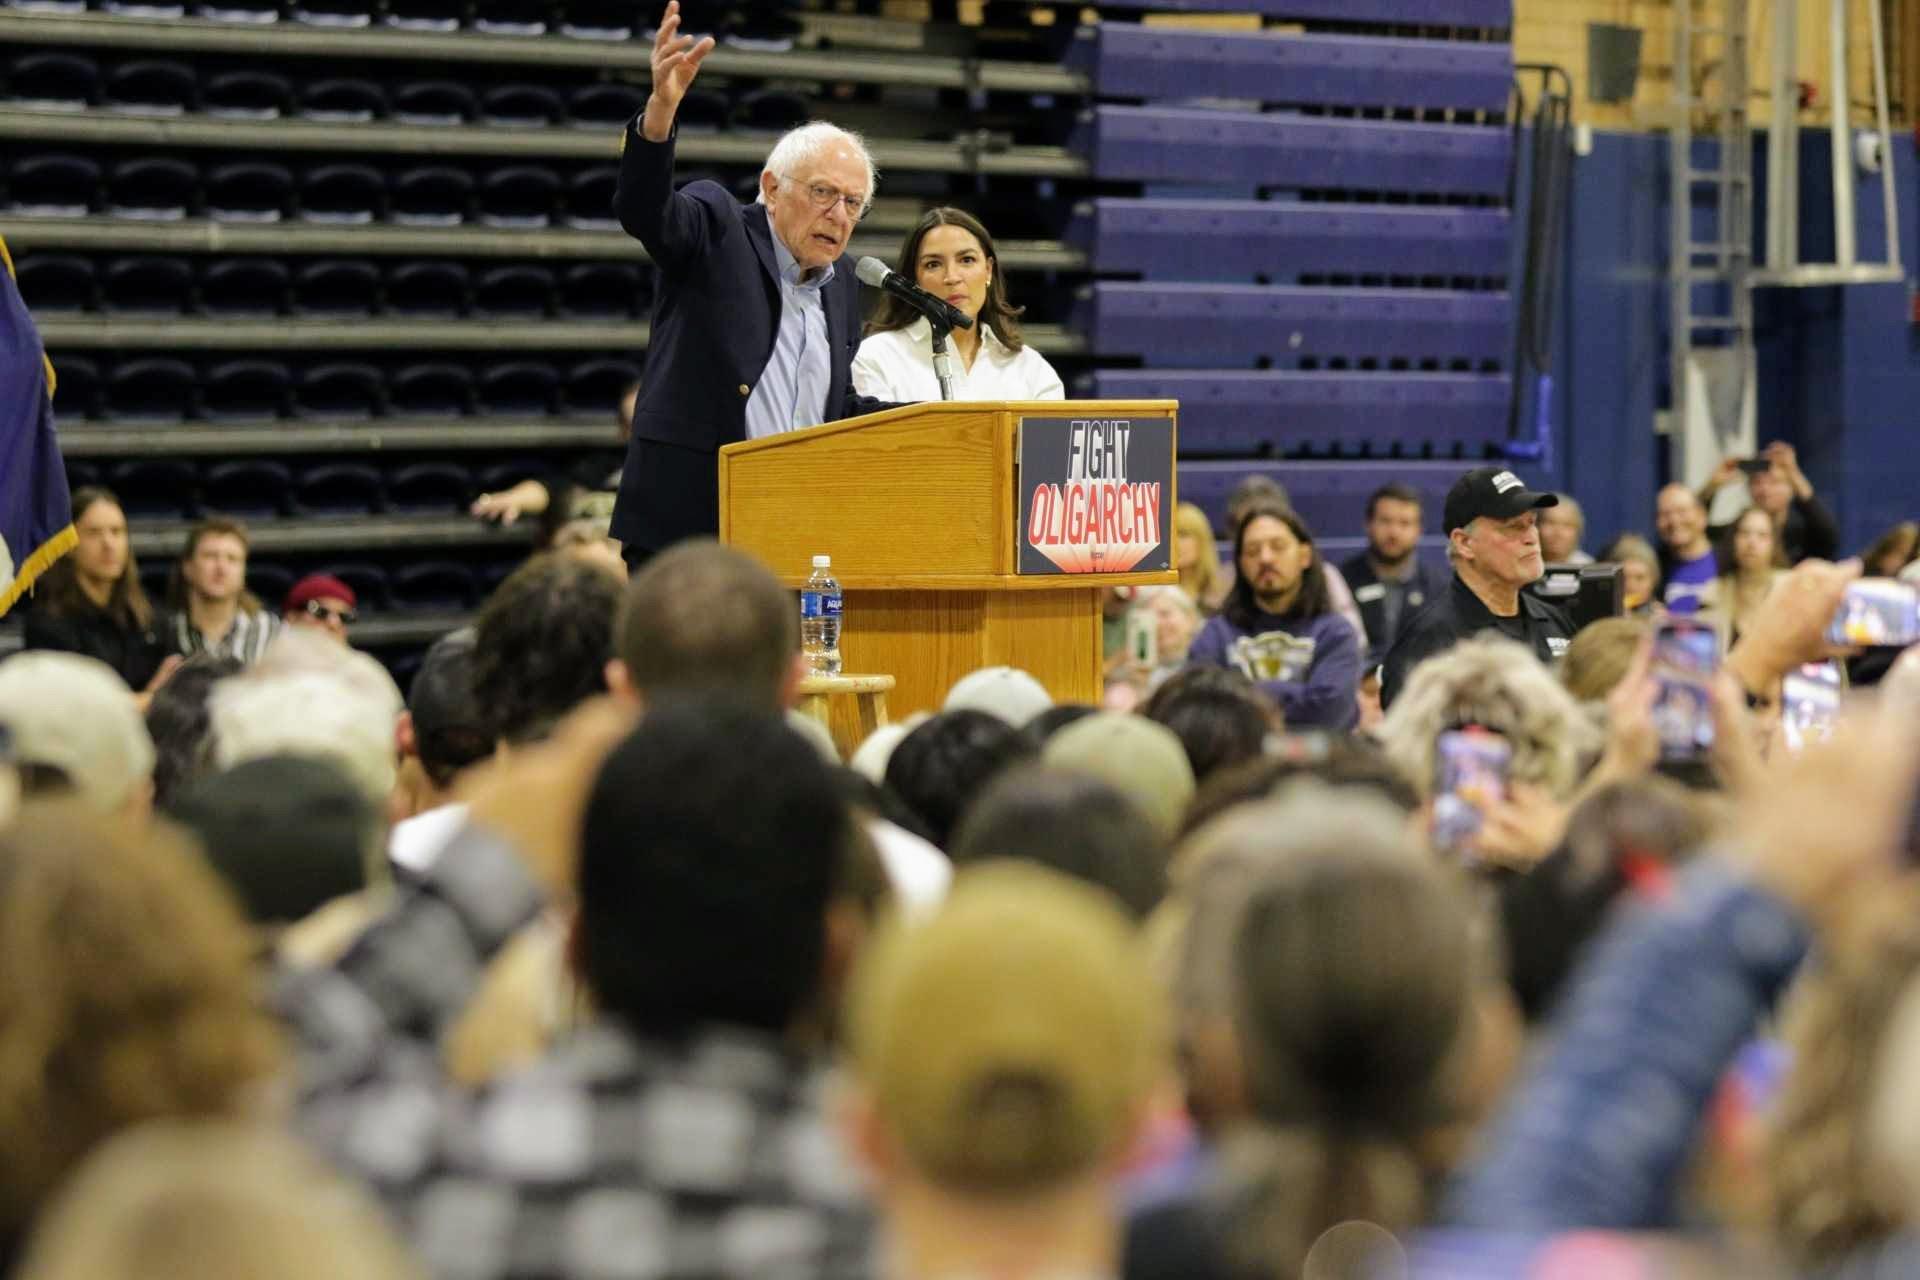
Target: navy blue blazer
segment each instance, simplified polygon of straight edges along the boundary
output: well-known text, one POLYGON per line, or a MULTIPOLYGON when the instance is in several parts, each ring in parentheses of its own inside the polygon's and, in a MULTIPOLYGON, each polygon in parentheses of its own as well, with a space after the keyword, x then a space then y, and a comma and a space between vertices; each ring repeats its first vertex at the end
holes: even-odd
MULTIPOLYGON (((656 265, 651 332, 629 449, 610 533, 628 547, 654 552, 684 537, 717 532, 717 450, 746 436, 746 403, 772 355, 782 302, 768 211, 762 204, 743 205, 718 183, 696 180, 677 192, 673 188, 674 142, 650 143, 629 122, 613 208, 623 228, 643 244, 656 265)), ((859 286, 853 257, 842 254, 822 295, 831 362, 824 422, 889 408, 888 404, 854 393, 850 369, 860 338, 859 286)))

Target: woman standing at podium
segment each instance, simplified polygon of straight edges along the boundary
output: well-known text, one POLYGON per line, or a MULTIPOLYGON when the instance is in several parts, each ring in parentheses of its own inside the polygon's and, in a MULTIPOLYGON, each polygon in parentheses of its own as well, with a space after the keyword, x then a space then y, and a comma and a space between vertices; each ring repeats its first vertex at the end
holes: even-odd
MULTIPOLYGON (((1011 304, 990 233, 975 217, 957 208, 931 209, 907 237, 894 270, 974 319, 973 328, 953 330, 948 340, 954 367, 954 399, 966 401, 1065 399, 1062 380, 1046 360, 1025 343, 1017 320, 1024 309, 1011 304)), ((902 301, 885 294, 853 362, 852 377, 858 394, 894 402, 940 400, 940 388, 933 368, 930 323, 902 301)))

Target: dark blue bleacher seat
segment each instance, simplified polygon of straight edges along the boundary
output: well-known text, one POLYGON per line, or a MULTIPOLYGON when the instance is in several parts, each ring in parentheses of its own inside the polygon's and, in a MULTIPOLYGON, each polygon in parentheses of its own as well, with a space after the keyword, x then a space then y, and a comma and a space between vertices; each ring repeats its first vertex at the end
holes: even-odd
POLYGON ((725 94, 715 89, 695 87, 688 90, 675 117, 676 127, 682 131, 692 130, 698 132, 723 130, 727 125, 731 111, 731 103, 725 94))
POLYGON ((474 397, 472 373, 464 367, 446 362, 423 362, 405 366, 395 371, 387 381, 387 397, 391 412, 397 415, 420 416, 460 416, 472 412, 474 397))
POLYGON ((567 0, 560 21, 560 32, 574 38, 626 40, 632 38, 634 27, 633 7, 622 0, 567 0))
POLYGON ((1463 364, 1471 368, 1503 361, 1510 355, 1510 303, 1505 293, 1388 289, 1353 290, 1229 285, 1098 282, 1079 291, 1073 323, 1099 355, 1145 355, 1160 365, 1217 366, 1234 362, 1319 360, 1427 362, 1442 370, 1463 364))
POLYGON ((472 474, 467 467, 452 462, 426 462, 400 467, 387 478, 386 487, 389 511, 412 513, 444 513, 464 511, 477 492, 472 474))
POLYGON ((163 457, 138 459, 116 464, 109 473, 109 486, 121 500, 122 509, 132 519, 177 519, 191 517, 197 510, 194 496, 198 487, 198 479, 193 465, 183 460, 163 457))
POLYGON ((308 84, 300 96, 299 114, 305 118, 342 123, 367 122, 387 113, 386 93, 374 82, 350 78, 328 78, 308 84))
POLYGON ((524 84, 507 84, 488 89, 481 95, 477 117, 486 124, 519 127, 544 127, 559 122, 565 114, 565 106, 559 94, 543 86, 524 84))
POLYGON ((1105 7, 1120 9, 1145 9, 1192 12, 1255 12, 1269 17, 1324 20, 1333 22, 1431 26, 1452 26, 1491 29, 1512 27, 1513 0, 1102 0, 1105 7))
POLYGON ((202 480, 202 498, 207 509, 234 515, 257 518, 274 518, 288 513, 291 470, 282 463, 256 459, 215 463, 208 468, 202 480))
POLYGON ((386 293, 388 311, 394 314, 424 316, 454 316, 462 314, 469 304, 471 285, 467 269, 456 263, 441 261, 416 261, 403 263, 390 270, 386 293))
POLYGON ((648 295, 644 275, 639 267, 623 263, 587 263, 568 268, 561 279, 559 305, 562 313, 571 316, 613 318, 631 318, 646 301, 648 295))
POLYGON ((470 566, 454 561, 426 561, 401 567, 391 575, 391 587, 394 606, 399 609, 436 610, 463 610, 471 608, 477 603, 478 591, 474 573, 470 566))
POLYGON ((181 62, 157 59, 139 59, 122 64, 105 75, 101 92, 102 104, 111 110, 140 115, 177 116, 196 109, 199 99, 199 88, 191 67, 181 62))
POLYGON ((466 171, 443 165, 428 165, 405 170, 396 175, 392 183, 389 213, 391 220, 402 225, 444 226, 460 224, 467 217, 473 201, 474 180, 466 171))
POLYGON ((209 78, 202 89, 201 109, 211 116, 240 119, 275 119, 290 115, 293 111, 294 93, 292 82, 287 76, 254 70, 222 72, 209 78))
POLYGON ((306 221, 333 224, 367 224, 378 220, 385 214, 386 182, 379 170, 364 164, 330 164, 307 170, 300 176, 299 217, 306 221))
POLYGON ((106 180, 106 210, 115 216, 151 220, 177 220, 185 218, 198 207, 200 178, 194 165, 168 158, 153 157, 123 162, 114 166, 106 180))
MULTIPOLYGON (((99 367, 93 359, 64 354, 55 368, 54 406, 57 418, 73 420, 94 417, 100 413, 104 392, 99 367)), ((72 479, 73 465, 69 463, 69 483, 77 487, 81 482, 72 479)))
POLYGON ((512 361, 484 369, 477 382, 477 401, 480 412, 493 415, 544 416, 553 412, 558 398, 560 378, 550 364, 534 361, 512 361))
POLYGON ((546 34, 549 6, 545 0, 473 0, 473 25, 476 30, 490 34, 530 36, 546 34))
POLYGON ((9 206, 14 212, 39 216, 82 217, 100 202, 103 190, 103 170, 97 162, 84 156, 57 154, 27 157, 13 164, 8 171, 9 206))
POLYGON ((290 292, 290 273, 284 264, 272 258, 247 257, 213 261, 202 273, 200 288, 201 306, 208 314, 226 316, 251 315, 276 315, 285 310, 290 292))
POLYGON ((274 561, 257 561, 250 558, 247 567, 247 587, 263 604, 269 612, 279 612, 285 599, 298 577, 295 570, 274 561))
POLYGON ((384 485, 380 469, 369 464, 340 462, 323 464, 305 469, 294 478, 290 491, 290 509, 293 514, 303 516, 355 515, 371 514, 384 509, 384 485))
POLYGON ((584 229, 614 229, 619 225, 612 209, 618 171, 615 166, 594 166, 573 176, 568 182, 565 200, 565 221, 568 226, 584 229))
POLYGON ((1284 282, 1305 273, 1384 277, 1503 278, 1509 269, 1510 215, 1505 209, 1429 207, 1311 202, 1101 198, 1078 205, 1063 239, 1086 252, 1096 272, 1140 272, 1152 277, 1188 280, 1248 280, 1258 275, 1284 282))
POLYGON ((730 123, 739 130, 784 132, 807 122, 812 114, 807 100, 803 95, 784 89, 766 88, 751 91, 743 95, 730 112, 730 123))
POLYGON ((292 0, 291 13, 295 20, 311 25, 330 27, 363 27, 371 25, 379 0, 292 0))
POLYGON ((550 225, 559 203, 561 185, 558 177, 551 169, 527 165, 517 165, 489 172, 481 182, 478 197, 479 220, 485 225, 515 228, 540 228, 550 225))
POLYGON ((465 0, 387 0, 379 19, 384 24, 401 30, 439 31, 456 31, 468 17, 468 6, 465 0))
POLYGON ((473 288, 474 309, 478 314, 489 317, 537 318, 546 316, 554 309, 556 288, 553 272, 548 268, 522 264, 485 269, 475 278, 473 288))
POLYGON ((412 124, 445 125, 459 125, 475 119, 478 111, 477 95, 465 85, 451 80, 431 80, 409 83, 395 90, 391 96, 390 115, 397 121, 412 124))
POLYGON ((1105 180, 1182 182, 1289 189, 1305 188, 1482 196, 1502 195, 1508 185, 1511 136, 1507 129, 1484 126, 1318 118, 1181 108, 1100 106, 1082 115, 1070 144, 1088 159, 1096 177, 1105 180))
POLYGON ((273 419, 283 416, 289 411, 292 381, 288 367, 284 362, 260 359, 242 359, 217 363, 208 372, 201 391, 201 410, 207 418, 233 420, 273 419))
POLYGON ((64 458, 63 462, 70 491, 77 491, 84 487, 98 487, 105 483, 102 469, 95 463, 72 458, 64 458))
POLYGON ((339 362, 316 366, 301 374, 292 397, 292 412, 299 417, 350 420, 372 418, 386 410, 385 386, 379 370, 370 364, 339 362))
POLYGON ((1079 27, 1066 59, 1067 65, 1089 75, 1100 97, 1163 100, 1192 98, 1198 85, 1210 97, 1342 107, 1427 108, 1503 112, 1508 106, 1514 77, 1511 45, 1485 42, 1250 32, 1196 31, 1118 23, 1079 27))
POLYGON ((377 611, 390 607, 390 585, 386 571, 376 565, 357 562, 343 562, 324 565, 316 571, 338 578, 354 591, 357 598, 357 608, 363 613, 370 610, 377 611))
POLYGON ((617 410, 620 399, 628 387, 641 379, 641 367, 634 362, 615 358, 600 358, 581 362, 567 371, 562 401, 564 410, 570 414, 611 415, 617 410))
POLYGON ((176 421, 189 415, 194 409, 197 378, 193 367, 180 359, 156 357, 129 361, 116 366, 108 377, 104 415, 115 419, 144 421, 176 421))
POLYGON ((566 106, 566 117, 572 123, 593 128, 622 126, 644 107, 647 95, 645 91, 633 85, 608 82, 586 86, 573 92, 569 97, 566 106))
POLYGON ((302 267, 295 276, 292 295, 293 309, 299 314, 337 316, 371 315, 379 308, 381 297, 380 272, 370 263, 359 260, 321 260, 302 267))
POLYGON ((172 556, 156 556, 138 565, 138 579, 151 602, 167 601, 176 562, 172 556))
POLYGON ((14 58, 6 70, 4 81, 4 96, 10 102, 29 106, 80 109, 98 101, 101 91, 101 74, 94 58, 72 53, 34 53, 14 58))
POLYGON ((280 0, 195 0, 192 9, 196 16, 220 22, 243 22, 255 24, 268 24, 280 21, 283 15, 283 7, 280 0))
POLYGON ((1506 375, 1399 373, 1307 373, 1246 371, 1102 369, 1091 374, 1078 394, 1093 398, 1180 400, 1180 456, 1225 457, 1306 449, 1322 453, 1369 451, 1382 457, 1402 451, 1419 454, 1428 446, 1438 456, 1476 457, 1506 438, 1510 387, 1506 375))
POLYGON ((207 174, 205 182, 205 202, 208 215, 215 220, 243 222, 277 222, 290 215, 294 185, 290 169, 286 165, 252 162, 216 166, 207 174))
POLYGON ((187 261, 180 258, 151 255, 137 255, 110 262, 101 273, 101 302, 105 311, 126 314, 176 315, 189 310, 194 296, 192 270, 187 261))
POLYGON ((31 313, 40 315, 62 312, 80 312, 96 309, 100 300, 99 284, 93 262, 84 256, 67 254, 37 254, 22 257, 15 262, 16 284, 31 313))

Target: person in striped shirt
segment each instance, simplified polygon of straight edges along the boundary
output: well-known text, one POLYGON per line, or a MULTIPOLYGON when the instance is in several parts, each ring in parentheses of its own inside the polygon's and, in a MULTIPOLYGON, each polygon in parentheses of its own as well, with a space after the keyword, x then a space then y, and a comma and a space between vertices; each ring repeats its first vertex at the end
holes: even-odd
POLYGON ((232 518, 213 516, 201 521, 190 530, 183 553, 174 570, 170 602, 174 608, 172 640, 174 651, 188 658, 202 653, 234 658, 249 666, 260 658, 283 625, 245 586, 248 540, 245 526, 232 518))

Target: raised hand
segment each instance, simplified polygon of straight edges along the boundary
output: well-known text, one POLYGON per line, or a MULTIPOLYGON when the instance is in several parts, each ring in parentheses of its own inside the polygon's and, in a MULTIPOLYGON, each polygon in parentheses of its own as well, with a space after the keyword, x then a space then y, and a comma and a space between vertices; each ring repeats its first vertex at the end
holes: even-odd
POLYGON ((710 36, 697 39, 679 34, 681 22, 679 0, 670 0, 657 32, 651 58, 652 89, 641 123, 642 135, 652 142, 665 142, 670 135, 675 114, 706 56, 713 50, 716 41, 710 36))

